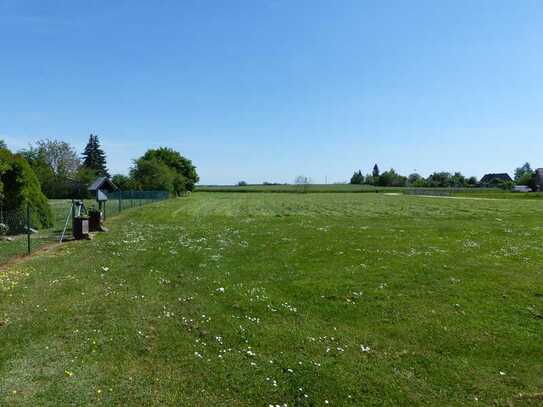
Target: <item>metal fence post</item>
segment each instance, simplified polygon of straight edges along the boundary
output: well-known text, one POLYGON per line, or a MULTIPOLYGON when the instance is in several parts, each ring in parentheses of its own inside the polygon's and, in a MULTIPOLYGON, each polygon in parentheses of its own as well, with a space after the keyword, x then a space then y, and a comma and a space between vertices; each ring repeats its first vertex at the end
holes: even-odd
POLYGON ((31 241, 30 237, 31 233, 30 228, 30 204, 27 204, 27 223, 26 221, 27 227, 27 249, 29 256, 31 253, 31 241))
POLYGON ((71 202, 71 212, 72 230, 73 230, 74 221, 75 217, 75 204, 74 206, 75 201, 72 197, 71 202))
POLYGON ((118 202, 118 208, 119 214, 122 210, 122 190, 119 190, 119 194, 118 197, 119 195, 118 202))

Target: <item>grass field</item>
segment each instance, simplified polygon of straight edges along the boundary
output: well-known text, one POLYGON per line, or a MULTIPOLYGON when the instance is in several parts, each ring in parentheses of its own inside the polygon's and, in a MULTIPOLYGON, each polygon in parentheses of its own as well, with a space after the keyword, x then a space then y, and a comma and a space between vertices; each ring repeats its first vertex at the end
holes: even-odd
POLYGON ((197 186, 197 192, 228 192, 247 193, 251 192, 266 193, 366 193, 401 193, 412 194, 416 192, 418 194, 425 193, 431 195, 444 195, 468 197, 479 197, 499 199, 543 199, 543 193, 515 193, 496 188, 423 188, 401 187, 377 187, 369 185, 333 184, 322 184, 298 185, 287 184, 283 185, 246 185, 248 186, 207 185, 197 186))
POLYGON ((49 253, 0 271, 0 404, 11 405, 289 405, 542 405, 543 389, 543 206, 536 200, 466 200, 378 194, 269 194, 196 193, 187 198, 165 201, 121 214, 109 221, 111 231, 91 241, 69 243, 49 253))
MULTIPOLYGON (((321 193, 326 192, 375 192, 378 188, 368 185, 333 184, 316 184, 304 185, 282 184, 278 184, 276 185, 248 185, 244 186, 212 185, 201 185, 196 187, 197 191, 202 192, 266 192, 270 193, 275 192, 317 192, 321 193)), ((397 190, 399 188, 388 188, 397 190)))
POLYGON ((272 193, 301 192, 324 193, 349 193, 364 192, 362 193, 383 191, 398 192, 407 189, 403 187, 376 187, 368 185, 334 184, 311 184, 305 185, 283 184, 277 184, 275 185, 248 185, 244 186, 212 185, 201 185, 196 187, 197 192, 247 192, 272 193))

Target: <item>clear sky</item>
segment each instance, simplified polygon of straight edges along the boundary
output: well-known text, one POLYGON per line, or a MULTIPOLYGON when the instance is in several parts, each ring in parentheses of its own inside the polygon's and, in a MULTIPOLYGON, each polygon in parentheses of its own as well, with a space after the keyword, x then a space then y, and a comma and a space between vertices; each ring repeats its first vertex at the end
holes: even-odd
POLYGON ((112 171, 126 173, 132 161, 150 147, 171 146, 195 161, 204 184, 266 181, 289 182, 302 173, 317 182, 347 181, 356 168, 368 173, 376 161, 383 170, 392 167, 406 175, 415 170, 425 175, 434 170, 460 171, 469 175, 508 171, 528 160, 535 167, 543 167, 543 6, 542 0, 477 0, 379 1, 345 0, 150 1, 0 0, 0 135, 14 151, 40 138, 63 138, 81 150, 91 132, 100 135, 112 171))

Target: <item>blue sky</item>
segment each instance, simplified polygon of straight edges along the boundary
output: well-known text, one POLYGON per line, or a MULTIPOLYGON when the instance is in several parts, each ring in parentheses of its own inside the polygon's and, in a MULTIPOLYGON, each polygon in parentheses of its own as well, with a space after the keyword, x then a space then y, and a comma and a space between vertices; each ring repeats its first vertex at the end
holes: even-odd
POLYGON ((112 171, 126 173, 132 161, 150 147, 171 146, 195 161, 204 184, 266 181, 289 182, 302 173, 317 182, 347 181, 355 168, 368 173, 376 161, 383 170, 392 167, 406 175, 415 170, 425 175, 435 170, 461 171, 469 175, 508 171, 528 160, 535 168, 543 165, 543 3, 538 0, 365 1, 361 0, 195 1, 50 1, 0 0, 0 135, 14 151, 40 138, 63 138, 81 150, 90 132, 99 134, 112 171))

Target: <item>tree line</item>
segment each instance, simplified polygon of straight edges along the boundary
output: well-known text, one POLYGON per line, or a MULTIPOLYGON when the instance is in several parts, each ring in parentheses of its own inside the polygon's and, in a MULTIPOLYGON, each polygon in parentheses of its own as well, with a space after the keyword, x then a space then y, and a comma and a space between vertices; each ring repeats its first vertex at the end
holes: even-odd
MULTIPOLYGON (((80 158, 74 147, 64 141, 50 139, 37 141, 34 145, 20 151, 20 155, 25 158, 38 177, 43 193, 49 198, 68 198, 84 193, 88 185, 98 177, 111 177, 107 165, 107 157, 101 146, 98 136, 91 134, 80 158)), ((195 168, 191 161, 173 149, 162 147, 157 149, 150 149, 141 157, 136 159, 128 175, 117 174, 112 176, 112 181, 123 190, 164 190, 177 195, 193 190, 195 184, 199 179, 195 168)))
MULTIPOLYGON (((99 136, 91 134, 85 147, 80 156, 75 148, 65 141, 47 139, 38 141, 33 145, 14 153, 10 151, 4 141, 0 139, 0 217, 4 211, 14 211, 24 218, 24 211, 28 204, 33 208, 33 224, 37 227, 46 227, 50 225, 51 214, 47 199, 70 198, 89 198, 87 188, 95 179, 102 176, 110 177, 106 155, 100 144, 99 136)), ((122 190, 158 190, 167 191, 173 195, 179 195, 192 190, 199 179, 196 168, 190 160, 171 148, 162 147, 155 149, 150 149, 142 156, 135 159, 128 175, 117 174, 112 177, 113 182, 122 190)))
MULTIPOLYGON (((413 173, 408 176, 404 176, 399 174, 393 169, 381 173, 377 164, 375 164, 370 174, 364 175, 361 170, 355 171, 350 180, 350 184, 362 184, 387 187, 389 186, 402 187, 429 188, 437 187, 446 188, 457 188, 474 187, 479 185, 479 181, 475 176, 467 177, 460 172, 435 172, 431 174, 426 178, 417 173, 413 173)), ((537 189, 535 173, 528 162, 515 169, 514 181, 494 180, 489 186, 500 188, 507 190, 511 189, 515 185, 525 185, 530 187, 534 191, 537 189)))
POLYGON ((476 177, 466 177, 459 172, 452 173, 446 172, 435 172, 426 178, 417 173, 413 173, 408 176, 399 175, 393 168, 384 172, 380 171, 378 164, 375 164, 370 174, 364 175, 361 170, 355 171, 350 181, 351 184, 362 184, 387 187, 391 186, 398 187, 404 187, 408 186, 415 187, 466 187, 478 185, 476 177))

